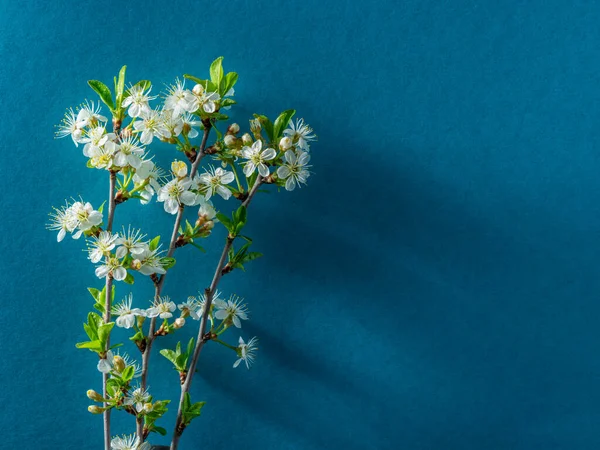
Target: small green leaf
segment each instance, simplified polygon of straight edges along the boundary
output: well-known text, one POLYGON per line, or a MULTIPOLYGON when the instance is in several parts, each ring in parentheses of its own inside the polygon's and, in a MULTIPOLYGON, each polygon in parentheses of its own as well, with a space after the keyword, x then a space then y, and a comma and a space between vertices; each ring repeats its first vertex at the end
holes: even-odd
POLYGON ((270 141, 274 141, 273 140, 274 127, 272 123, 266 116, 257 114, 254 114, 254 117, 258 119, 262 127, 265 131, 270 141))
POLYGON ((120 109, 124 91, 125 81, 126 66, 124 65, 120 70, 117 84, 116 88, 117 104, 117 108, 120 109))
POLYGON ((91 341, 78 343, 76 345, 77 348, 86 349, 97 352, 103 351, 104 349, 99 340, 93 340, 95 341, 91 341))
POLYGON ((126 283, 131 285, 134 284, 134 278, 132 274, 133 273, 128 272, 126 277, 123 281, 126 283))
POLYGON ((105 84, 97 80, 89 80, 88 83, 91 88, 98 94, 100 98, 109 108, 114 113, 115 107, 110 90, 105 84))
POLYGON ((156 426, 154 427, 153 427, 151 431, 157 432, 159 434, 163 436, 164 436, 167 434, 167 430, 165 428, 156 426))
POLYGON ((211 80, 218 89, 218 92, 222 94, 220 88, 221 88, 221 84, 223 80, 223 72, 222 63, 223 57, 221 56, 214 60, 210 67, 210 74, 211 80))
POLYGON ((216 216, 221 223, 228 229, 228 231, 232 232, 234 228, 232 221, 228 217, 221 213, 217 213, 216 216))
POLYGON ((167 349, 161 349, 159 353, 175 365, 176 365, 177 355, 173 350, 167 349))
POLYGON ((150 251, 153 251, 157 249, 160 241, 160 236, 157 236, 151 240, 149 244, 149 247, 150 251))
POLYGON ((168 269, 172 268, 175 264, 176 262, 175 258, 169 257, 164 257, 159 261, 161 261, 161 265, 162 265, 164 269, 168 269))
POLYGON ((88 290, 94 299, 94 300, 99 301, 100 301, 100 297, 101 291, 95 288, 88 288, 88 290))
POLYGON ((128 382, 133 378, 134 374, 134 367, 132 366, 127 366, 123 371, 121 375, 122 380, 126 382, 128 382))
POLYGON ((278 141, 282 136, 285 129, 294 115, 296 111, 291 109, 285 111, 281 113, 275 121, 274 125, 273 138, 274 141, 278 141))
POLYGON ((114 326, 114 322, 110 322, 105 324, 101 324, 98 328, 98 338, 101 343, 104 348, 105 346, 111 331, 114 326))
MULTIPOLYGON (((225 75, 225 77, 223 91, 223 96, 227 95, 227 93, 236 83, 238 79, 238 74, 234 72, 230 72, 225 75)), ((235 103, 235 101, 228 99, 226 99, 221 102, 222 106, 228 106, 235 103), (228 103, 226 104, 224 103, 228 100, 234 103, 228 103)))

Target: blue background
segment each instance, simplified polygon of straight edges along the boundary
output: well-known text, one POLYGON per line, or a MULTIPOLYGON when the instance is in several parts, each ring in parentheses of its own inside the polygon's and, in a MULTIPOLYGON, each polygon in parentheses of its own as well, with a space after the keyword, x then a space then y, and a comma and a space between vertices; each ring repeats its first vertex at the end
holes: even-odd
MULTIPOLYGON (((233 117, 245 128, 253 111, 273 116, 291 106, 314 127, 320 139, 312 148, 314 172, 307 189, 256 198, 248 231, 265 257, 223 280, 222 289, 246 297, 254 320, 243 325, 243 337, 260 336, 259 360, 251 371, 230 368, 235 357, 225 349, 207 345, 192 392, 195 399, 208 401, 201 418, 184 434, 181 449, 596 449, 600 444, 600 284, 598 257, 600 250, 600 7, 584 1, 401 1, 356 2, 307 0, 303 2, 232 1, 190 2, 0 2, 0 113, 2 244, 0 338, 0 424, 6 449, 101 449, 101 419, 87 413, 86 388, 101 388, 93 354, 73 348, 84 336, 80 325, 91 303, 84 288, 100 284, 78 241, 55 242, 55 235, 44 229, 50 207, 79 194, 99 205, 108 191, 105 173, 85 169, 84 156, 67 140, 53 140, 53 130, 66 108, 94 96, 85 83, 90 77, 107 81, 126 63, 131 79, 150 78, 159 89, 186 71, 203 77, 214 57, 225 55, 225 68, 240 73, 233 117)), ((211 238, 206 256, 188 247, 176 253, 178 264, 167 280, 165 293, 179 301, 207 285, 218 255, 222 232, 211 238)), ((116 224, 143 223, 147 230, 167 237, 172 219, 156 203, 142 211, 128 203, 117 208, 116 224)), ((177 397, 176 373, 154 352, 150 386, 157 397, 177 397)), ((139 305, 151 296, 150 285, 139 280, 134 290, 139 305)), ((133 420, 116 414, 115 432, 132 432, 133 420)), ((192 333, 190 329, 158 344, 166 347, 192 333)), ((174 156, 167 147, 155 147, 165 161, 174 156)), ((118 285, 117 298, 127 294, 126 286, 118 285)), ((170 430, 174 421, 171 413, 163 423, 170 430)))

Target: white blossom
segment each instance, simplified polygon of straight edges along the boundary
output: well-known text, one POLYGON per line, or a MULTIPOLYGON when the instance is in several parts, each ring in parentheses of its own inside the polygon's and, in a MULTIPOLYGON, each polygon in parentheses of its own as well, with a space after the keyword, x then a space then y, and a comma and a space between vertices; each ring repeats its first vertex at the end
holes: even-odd
POLYGON ((107 231, 101 231, 98 236, 92 237, 91 241, 88 248, 89 254, 89 258, 92 263, 97 263, 105 256, 109 254, 111 250, 115 248, 115 244, 118 238, 117 234, 114 235, 107 231))
POLYGON ((138 265, 137 270, 144 275, 148 276, 154 274, 165 274, 166 272, 161 262, 161 259, 159 255, 160 251, 159 249, 150 250, 149 246, 145 245, 136 256, 136 259, 132 262, 138 265))
POLYGON ((169 297, 162 297, 153 302, 153 306, 146 311, 147 317, 151 318, 159 316, 162 319, 167 319, 173 317, 172 312, 176 310, 176 306, 174 302, 170 301, 169 297))
POLYGON ((233 172, 227 171, 221 168, 217 168, 211 167, 209 170, 198 176, 194 179, 200 188, 202 184, 207 187, 207 191, 205 195, 207 200, 216 193, 220 195, 223 199, 228 200, 231 196, 231 191, 224 185, 231 183, 235 178, 233 172))
POLYGON ((199 313, 201 306, 197 300, 195 296, 189 296, 187 301, 177 305, 177 308, 181 311, 182 317, 189 316, 195 320, 199 320, 201 312, 199 313))
POLYGON ((157 200, 160 202, 164 202, 164 210, 171 214, 176 214, 180 205, 182 204, 190 206, 194 205, 198 195, 188 190, 192 184, 192 180, 187 177, 181 179, 173 179, 165 185, 159 190, 157 200))
POLYGON ((288 150, 285 154, 285 162, 277 170, 277 176, 281 179, 287 179, 285 186, 286 190, 291 191, 295 189, 296 185, 305 184, 310 174, 308 170, 308 163, 310 159, 310 155, 306 152, 299 151, 298 154, 292 150, 288 150))
POLYGON ((115 257, 108 257, 104 264, 101 265, 96 268, 95 273, 98 278, 103 278, 110 274, 115 280, 120 281, 124 280, 127 276, 127 271, 122 265, 122 261, 115 257))
POLYGON ((241 328, 241 324, 240 320, 248 320, 248 310, 246 305, 242 303, 243 299, 235 295, 233 295, 226 301, 219 299, 214 299, 213 302, 217 310, 215 313, 215 318, 219 320, 225 320, 230 319, 237 328, 241 328))
POLYGON ((244 167, 244 174, 249 178, 254 172, 256 168, 262 177, 267 177, 269 174, 269 167, 264 163, 275 158, 277 153, 273 148, 262 149, 262 141, 258 140, 250 147, 244 147, 242 150, 242 156, 249 161, 247 161, 244 167))
POLYGON ((184 113, 189 112, 194 112, 197 108, 198 101, 194 95, 190 90, 184 88, 185 83, 177 79, 174 85, 169 87, 168 94, 164 101, 164 109, 172 111, 174 116, 179 116, 184 113), (195 105, 196 109, 192 109, 195 105))
POLYGON ((141 85, 130 86, 128 91, 129 95, 125 97, 122 103, 122 107, 129 107, 128 113, 131 118, 142 117, 151 112, 151 109, 149 105, 149 101, 155 99, 157 96, 150 96, 151 86, 147 90, 141 85))
POLYGON ((114 164, 119 167, 123 167, 130 166, 136 169, 141 166, 144 153, 144 148, 140 146, 138 140, 133 136, 131 135, 126 138, 122 139, 121 143, 117 146, 115 155, 114 156, 114 164))
POLYGON ((129 226, 127 232, 123 227, 123 231, 118 236, 115 243, 118 247, 115 254, 117 258, 122 259, 129 253, 134 258, 141 256, 147 247, 147 244, 143 241, 146 235, 142 234, 141 230, 134 229, 129 226))
POLYGON ((216 112, 216 104, 220 99, 218 93, 214 92, 207 92, 205 88, 200 84, 196 84, 193 89, 193 93, 195 98, 194 102, 190 106, 191 108, 189 112, 195 112, 201 107, 203 111, 210 114, 216 112))
POLYGON ((171 133, 164 121, 163 116, 159 110, 151 110, 143 116, 142 120, 139 120, 134 123, 134 128, 136 131, 141 133, 140 142, 145 145, 150 144, 153 140, 153 138, 164 139, 171 137, 171 133))
POLYGON ((62 138, 70 135, 73 141, 76 146, 80 143, 82 143, 83 132, 82 127, 80 127, 77 121, 77 118, 72 108, 68 108, 65 115, 57 127, 56 138, 62 138))
POLYGON ((124 299, 118 304, 113 306, 112 310, 112 314, 117 315, 116 326, 128 329, 134 326, 136 320, 136 316, 145 316, 145 311, 138 308, 132 308, 133 297, 131 293, 129 296, 124 299))
POLYGON ((143 389, 142 387, 138 387, 127 396, 124 400, 125 405, 133 406, 138 413, 142 412, 144 409, 144 404, 149 402, 151 398, 150 394, 149 394, 147 389, 143 389))
POLYGON ((237 349, 237 353, 240 358, 234 362, 233 367, 236 368, 243 360, 245 363, 248 370, 255 359, 255 353, 257 349, 258 340, 255 336, 246 344, 241 336, 239 339, 239 344, 237 349))
POLYGON ((113 437, 111 441, 111 450, 150 450, 151 446, 148 442, 140 443, 140 439, 136 435, 132 435, 128 436, 125 435, 113 437))
POLYGON ((183 125, 183 131, 186 136, 191 139, 195 138, 200 134, 196 128, 199 127, 200 122, 196 120, 194 116, 190 114, 184 114, 181 118, 183 125))
POLYGON ((108 152, 113 152, 116 150, 113 148, 116 137, 115 133, 108 133, 104 126, 97 126, 88 130, 85 135, 79 142, 85 143, 83 151, 84 155, 90 158, 98 154, 102 147, 108 143, 108 152))
POLYGON ((154 194, 160 190, 161 188, 159 180, 164 177, 164 171, 154 164, 153 160, 144 160, 138 168, 137 167, 133 179, 137 186, 138 185, 145 183, 144 189, 140 193, 141 198, 140 202, 143 204, 148 204, 154 194))
POLYGON ((304 123, 304 119, 297 119, 296 124, 290 119, 289 128, 284 131, 284 135, 289 136, 296 145, 301 149, 305 151, 309 151, 309 142, 316 140, 316 135, 312 134, 313 132, 311 127, 304 123))
POLYGON ((104 116, 100 114, 101 108, 99 104, 97 105, 92 101, 87 101, 81 108, 78 112, 77 117, 77 123, 78 127, 82 128, 88 126, 93 125, 99 122, 107 122, 108 119, 104 116))

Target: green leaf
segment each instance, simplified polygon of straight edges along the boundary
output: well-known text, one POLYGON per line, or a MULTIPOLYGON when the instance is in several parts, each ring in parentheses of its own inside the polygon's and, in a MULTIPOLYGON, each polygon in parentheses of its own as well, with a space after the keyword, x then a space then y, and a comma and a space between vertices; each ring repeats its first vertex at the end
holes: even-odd
MULTIPOLYGON (((223 90, 223 96, 225 96, 230 89, 235 85, 238 79, 238 74, 234 72, 230 72, 225 75, 223 90)), ((236 102, 230 99, 224 99, 221 104, 223 106, 228 106, 232 104, 237 103, 236 102), (228 100, 233 103, 228 103, 226 104, 224 103, 228 100)))
POLYGON ((99 301, 100 301, 100 299, 101 291, 95 288, 88 288, 88 290, 94 299, 94 300, 99 301))
POLYGON ((225 215, 221 213, 217 213, 216 216, 219 221, 226 227, 228 231, 232 232, 234 229, 233 222, 225 215))
POLYGON ((202 86, 206 86, 208 81, 209 80, 204 80, 196 77, 189 74, 184 74, 183 77, 190 80, 196 82, 194 83, 201 84, 202 86))
POLYGON ((176 365, 177 358, 177 354, 173 350, 167 349, 161 349, 159 353, 175 365, 176 365))
POLYGON ((204 253, 206 253, 206 250, 201 246, 193 242, 193 240, 189 242, 190 244, 198 249, 204 253))
POLYGON ((153 251, 157 249, 160 241, 160 236, 157 236, 151 240, 149 244, 149 247, 150 251, 153 251))
POLYGON ((169 257, 164 257, 159 261, 161 261, 161 265, 162 265, 164 269, 168 269, 172 268, 175 264, 176 262, 175 258, 169 257))
POLYGON ((103 212, 104 204, 105 206, 106 202, 105 200, 100 206, 97 211, 101 213, 103 212))
POLYGON ((133 378, 134 374, 134 367, 132 366, 127 366, 123 371, 121 375, 122 380, 126 382, 128 382, 133 378))
POLYGON ((134 279, 133 275, 129 272, 128 272, 126 277, 123 281, 126 283, 131 285, 134 284, 134 279))
POLYGON ((244 205, 240 205, 240 207, 234 212, 234 216, 233 216, 237 226, 239 224, 245 225, 247 220, 247 210, 245 206, 244 205))
POLYGON ((82 349, 88 349, 92 351, 99 352, 104 350, 104 348, 102 345, 99 340, 92 340, 94 341, 81 342, 76 344, 76 347, 82 349))
POLYGON ((167 430, 165 428, 161 427, 154 426, 151 431, 157 432, 159 434, 163 436, 164 436, 167 434, 167 430))
POLYGON ((117 108, 120 109, 124 91, 125 81, 126 66, 124 65, 120 70, 117 84, 116 89, 117 104, 117 108))
POLYGON ((278 141, 282 136, 285 129, 294 115, 296 111, 292 109, 285 111, 281 113, 275 121, 274 125, 273 138, 274 141, 278 141))
POLYGON ((226 98, 221 101, 221 107, 225 107, 233 105, 238 103, 234 100, 229 98, 226 98))
POLYGON ((105 324, 101 324, 98 328, 98 338, 101 343, 104 348, 105 346, 111 331, 114 326, 114 322, 110 322, 105 324))
POLYGON ((109 108, 114 113, 115 107, 110 90, 105 84, 97 80, 89 80, 88 83, 91 88, 98 94, 100 98, 109 108))
POLYGON ((254 260, 263 256, 263 254, 258 252, 248 252, 244 257, 243 262, 246 262, 254 260))
POLYGON ((194 350, 194 338, 192 337, 188 343, 186 351, 186 354, 188 355, 188 359, 190 355, 191 356, 194 350))
POLYGON ((221 84, 223 80, 223 72, 222 63, 223 57, 221 56, 214 60, 210 67, 210 74, 211 80, 217 88, 219 93, 221 94, 221 84))

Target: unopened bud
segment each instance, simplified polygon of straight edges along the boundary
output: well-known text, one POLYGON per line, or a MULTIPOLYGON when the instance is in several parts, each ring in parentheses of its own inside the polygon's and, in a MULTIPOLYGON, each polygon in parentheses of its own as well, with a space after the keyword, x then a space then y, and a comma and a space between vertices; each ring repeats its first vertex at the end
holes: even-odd
POLYGON ((225 136, 224 141, 225 145, 228 147, 234 146, 237 140, 236 137, 230 134, 229 134, 225 136))
POLYGON ((245 133, 242 137, 242 141, 244 145, 248 146, 252 144, 253 142, 251 135, 249 133, 245 133))
POLYGON ((212 230, 214 227, 214 222, 211 220, 210 220, 205 223, 203 228, 206 230, 212 230))
POLYGON ((128 138, 132 136, 132 131, 130 128, 126 127, 127 128, 122 129, 120 133, 122 138, 128 138))
POLYGON ((196 84, 193 88, 192 90, 194 94, 199 96, 203 94, 204 92, 204 87, 200 84, 196 84))
POLYGON ((291 138, 286 136, 281 139, 279 143, 279 148, 283 151, 285 151, 291 148, 293 143, 291 138))
POLYGON ((238 133, 240 129, 239 125, 237 123, 233 123, 228 127, 227 134, 232 134, 234 135, 238 133))
POLYGON ((88 398, 95 401, 102 402, 104 401, 104 399, 101 394, 100 394, 94 390, 91 389, 86 392, 88 398))
POLYGON ((259 119, 252 119, 254 120, 250 120, 250 127, 252 132, 254 133, 258 133, 261 131, 262 127, 261 123, 260 123, 259 119))
POLYGON ((134 270, 138 270, 140 269, 142 265, 140 260, 138 259, 134 259, 130 264, 132 269, 134 270))
POLYGON ((171 169, 174 174, 179 178, 184 178, 187 174, 187 169, 188 171, 187 165, 185 162, 176 160, 171 163, 171 169))
POLYGON ((184 326, 185 324, 185 320, 183 317, 179 317, 174 321, 173 326, 174 328, 178 329, 184 326))
POLYGON ((143 409, 145 413, 150 413, 152 411, 153 407, 152 403, 148 403, 150 402, 143 404, 143 409))
POLYGON ((91 405, 89 406, 88 407, 88 411, 93 414, 102 414, 105 410, 105 408, 102 408, 96 405, 91 405))
POLYGON ((115 355, 113 361, 113 366, 117 372, 121 373, 126 368, 126 364, 124 360, 121 356, 117 355, 115 355))

